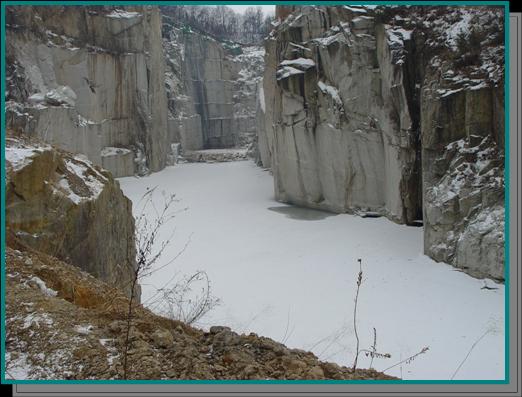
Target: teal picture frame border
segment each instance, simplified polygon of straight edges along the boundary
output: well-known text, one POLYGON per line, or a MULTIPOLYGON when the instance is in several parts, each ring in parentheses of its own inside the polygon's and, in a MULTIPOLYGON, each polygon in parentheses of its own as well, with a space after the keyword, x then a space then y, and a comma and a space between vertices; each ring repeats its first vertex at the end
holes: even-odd
MULTIPOLYGON (((510 78, 510 58, 509 35, 510 30, 509 9, 509 1, 363 1, 320 1, 319 5, 392 5, 469 6, 504 6, 505 40, 505 63, 504 86, 505 123, 505 237, 505 378, 501 380, 14 380, 5 378, 6 363, 5 356, 5 290, 6 286, 5 265, 5 147, 6 128, 5 107, 5 70, 6 66, 5 53, 5 7, 10 6, 54 6, 58 5, 67 6, 110 5, 132 6, 139 5, 232 5, 231 2, 221 1, 111 1, 2 1, 1 6, 1 87, 2 91, 1 104, 2 108, 1 125, 1 184, 0 188, 1 208, 1 234, 0 238, 1 266, 1 383, 6 384, 149 384, 312 384, 316 385, 327 384, 398 384, 461 385, 471 384, 504 385, 510 383, 510 297, 510 218, 509 214, 510 202, 510 136, 509 132, 510 110, 509 84, 510 78)), ((256 1, 234 2, 243 5, 318 5, 317 1, 276 1, 272 3, 256 1)))

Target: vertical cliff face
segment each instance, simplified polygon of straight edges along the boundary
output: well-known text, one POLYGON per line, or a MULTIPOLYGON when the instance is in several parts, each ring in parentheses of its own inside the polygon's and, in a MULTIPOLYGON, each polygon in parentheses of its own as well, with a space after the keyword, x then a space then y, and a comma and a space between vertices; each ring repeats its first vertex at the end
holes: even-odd
POLYGON ((187 95, 193 99, 196 108, 196 112, 200 115, 204 148, 223 148, 236 146, 237 134, 233 127, 233 95, 234 81, 237 77, 237 71, 234 66, 225 56, 224 50, 220 43, 213 39, 196 33, 186 32, 184 36, 184 82, 187 89, 187 95))
POLYGON ((266 51, 263 96, 259 100, 259 161, 272 169, 277 200, 338 212, 359 213, 378 213, 400 223, 425 225, 425 252, 435 259, 453 264, 475 275, 503 279, 503 185, 503 61, 502 10, 490 8, 426 7, 411 8, 315 7, 311 6, 277 10, 281 21, 265 42, 266 51))
MULTIPOLYGON (((504 50, 500 42, 504 30, 496 24, 502 21, 502 13, 484 12, 471 9, 458 12, 459 20, 480 25, 482 30, 471 30, 470 35, 477 35, 474 40, 482 42, 478 48, 471 47, 470 52, 464 52, 450 34, 448 41, 449 50, 463 53, 457 60, 450 58, 442 51, 430 58, 425 68, 424 83, 421 88, 420 98, 423 192, 425 228, 424 243, 425 253, 437 260, 451 263, 473 275, 492 277, 498 279, 504 279, 504 224, 505 220, 504 197, 504 50)), ((428 45, 440 32, 436 28, 426 36, 428 45)))
POLYGON ((419 173, 414 173, 417 156, 417 135, 408 104, 406 58, 397 53, 410 38, 408 31, 404 37, 392 30, 386 30, 369 15, 361 15, 347 8, 323 8, 303 7, 294 13, 267 42, 267 54, 264 87, 267 119, 266 124, 277 198, 284 201, 340 212, 360 210, 380 212, 397 221, 410 223, 419 218, 420 202, 418 195, 419 173), (401 46, 396 52, 392 45, 401 46))
POLYGON ((235 43, 220 41, 202 32, 194 30, 188 25, 184 25, 168 14, 163 14, 163 43, 167 60, 166 76, 169 113, 169 133, 171 142, 179 142, 183 151, 189 152, 205 149, 216 149, 236 147, 248 147, 255 138, 256 122, 256 99, 257 84, 262 75, 264 49, 253 46, 241 46, 235 43))
POLYGON ((161 38, 161 19, 158 8, 147 6, 121 8, 109 7, 84 7, 14 6, 7 8, 6 22, 7 88, 7 125, 11 128, 42 139, 70 151, 86 154, 95 164, 102 165, 117 176, 161 170, 165 165, 167 153, 167 110, 164 80, 164 61, 161 38))
POLYGON ((163 43, 166 59, 166 69, 165 78, 167 90, 168 106, 168 119, 169 141, 173 144, 180 143, 185 150, 197 150, 203 148, 203 141, 201 117, 197 112, 193 97, 186 95, 188 94, 184 79, 185 71, 184 63, 185 61, 185 51, 184 46, 183 31, 175 27, 175 20, 167 15, 163 15, 163 43))

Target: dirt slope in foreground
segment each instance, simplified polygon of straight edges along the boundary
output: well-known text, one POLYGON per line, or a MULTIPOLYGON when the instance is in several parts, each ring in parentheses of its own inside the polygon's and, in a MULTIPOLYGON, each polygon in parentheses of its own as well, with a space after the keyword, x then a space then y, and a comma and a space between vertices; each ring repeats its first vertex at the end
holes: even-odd
MULTIPOLYGON (((121 379, 126 318, 127 300, 121 292, 88 274, 55 258, 30 249, 9 238, 6 253, 6 346, 7 378, 22 379, 121 379)), ((387 375, 371 370, 353 370, 330 363, 322 362, 312 353, 286 347, 270 339, 253 334, 240 335, 225 327, 212 327, 210 333, 199 330, 180 322, 158 316, 140 306, 136 308, 129 355, 129 379, 393 379, 387 375)))

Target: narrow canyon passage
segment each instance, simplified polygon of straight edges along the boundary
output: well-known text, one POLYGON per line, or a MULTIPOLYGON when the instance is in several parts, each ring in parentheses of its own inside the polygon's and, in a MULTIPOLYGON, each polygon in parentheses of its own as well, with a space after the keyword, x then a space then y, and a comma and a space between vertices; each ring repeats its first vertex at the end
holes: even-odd
MULTIPOLYGON (((158 209, 163 204, 164 194, 176 193, 175 210, 181 210, 159 239, 166 239, 175 227, 174 239, 158 268, 187 247, 175 262, 142 281, 142 301, 150 307, 158 288, 163 288, 198 270, 206 271, 211 282, 212 292, 222 302, 195 325, 207 328, 211 325, 226 325, 241 333, 253 332, 283 342, 291 348, 311 350, 321 359, 351 366, 354 354, 353 311, 359 257, 363 262, 363 276, 358 309, 358 328, 362 349, 369 349, 373 342, 373 327, 377 330, 377 351, 391 354, 391 359, 375 359, 373 365, 381 371, 429 346, 429 351, 408 364, 390 369, 387 373, 407 379, 449 379, 474 343, 484 334, 454 379, 502 379, 504 375, 504 285, 473 278, 444 263, 437 263, 422 254, 422 228, 399 225, 384 218, 362 218, 345 214, 338 215, 284 205, 274 200, 272 176, 248 161, 212 164, 180 164, 142 178, 131 177, 119 179, 123 191, 133 201, 135 214, 140 209, 139 201, 147 189, 157 186, 154 199, 158 209), (497 289, 483 289, 485 285, 497 289)), ((370 360, 362 354, 361 367, 368 367, 370 360)))
POLYGON ((505 380, 508 275, 506 257, 506 163, 505 10, 503 6, 276 5, 266 16, 260 7, 248 7, 241 13, 228 6, 194 5, 158 6, 10 6, 6 8, 6 185, 6 319, 10 332, 6 345, 13 379, 312 380, 397 379, 414 380, 505 380), (167 213, 157 235, 153 227, 167 202, 167 213))

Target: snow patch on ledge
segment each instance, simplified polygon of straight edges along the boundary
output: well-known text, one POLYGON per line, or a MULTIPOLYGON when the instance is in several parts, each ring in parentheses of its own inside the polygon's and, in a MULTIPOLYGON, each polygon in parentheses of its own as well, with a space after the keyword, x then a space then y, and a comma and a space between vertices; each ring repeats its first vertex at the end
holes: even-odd
MULTIPOLYGON (((341 33, 335 33, 335 34, 324 37, 311 39, 313 40, 312 41, 316 42, 320 45, 324 46, 328 46, 334 42, 340 41, 339 42, 345 41, 343 39, 343 34, 341 33)), ((332 29, 334 28, 330 29, 330 33, 336 32, 332 29)))
POLYGON ((6 141, 7 144, 5 148, 5 159, 11 166, 14 171, 18 171, 32 163, 32 160, 35 155, 43 153, 45 150, 49 150, 50 146, 46 145, 29 147, 25 145, 18 141, 7 138, 6 141))
POLYGON ((363 14, 367 14, 367 9, 366 9, 363 7, 372 8, 375 6, 370 6, 366 5, 362 7, 352 6, 344 6, 344 8, 352 12, 357 13, 363 14))
POLYGON ((302 70, 307 70, 313 67, 315 67, 315 63, 312 59, 302 58, 296 58, 298 59, 289 60, 285 60, 280 63, 280 66, 288 66, 295 67, 302 70))
POLYGON ((464 34, 466 37, 469 35, 471 26, 471 21, 473 17, 473 13, 463 8, 460 10, 460 18, 458 22, 453 24, 447 28, 447 43, 453 50, 457 50, 457 38, 460 34, 464 34))
POLYGON ((53 187, 54 193, 64 195, 72 202, 77 205, 83 202, 97 199, 105 187, 107 178, 95 168, 93 164, 82 155, 76 155, 71 158, 65 158, 64 161, 67 171, 58 181, 53 187))
POLYGON ((91 192, 91 196, 86 199, 96 199, 104 188, 105 186, 106 178, 96 171, 95 171, 93 167, 89 167, 89 165, 82 161, 78 158, 74 158, 75 161, 66 160, 65 164, 68 170, 72 173, 76 174, 87 186, 91 192), (89 172, 89 168, 94 172, 89 172))
POLYGON ((328 85, 321 81, 320 80, 317 84, 320 89, 323 93, 326 93, 331 96, 333 100, 337 105, 342 107, 343 105, 339 92, 335 87, 328 85))
POLYGON ((277 80, 280 80, 285 79, 291 76, 300 74, 304 74, 304 71, 294 68, 290 66, 285 66, 282 68, 277 70, 276 77, 277 80))
POLYGON ((101 151, 101 156, 103 157, 107 157, 123 155, 128 154, 132 152, 130 149, 114 147, 104 147, 101 151))
POLYGON ((402 65, 405 61, 405 57, 404 42, 412 39, 412 31, 407 30, 400 28, 394 28, 389 25, 385 25, 386 33, 386 39, 389 46, 393 64, 398 65, 402 65))
POLYGON ((143 15, 141 13, 135 12, 126 11, 121 9, 115 9, 110 13, 105 16, 107 17, 117 19, 131 19, 135 18, 140 17, 143 15))

